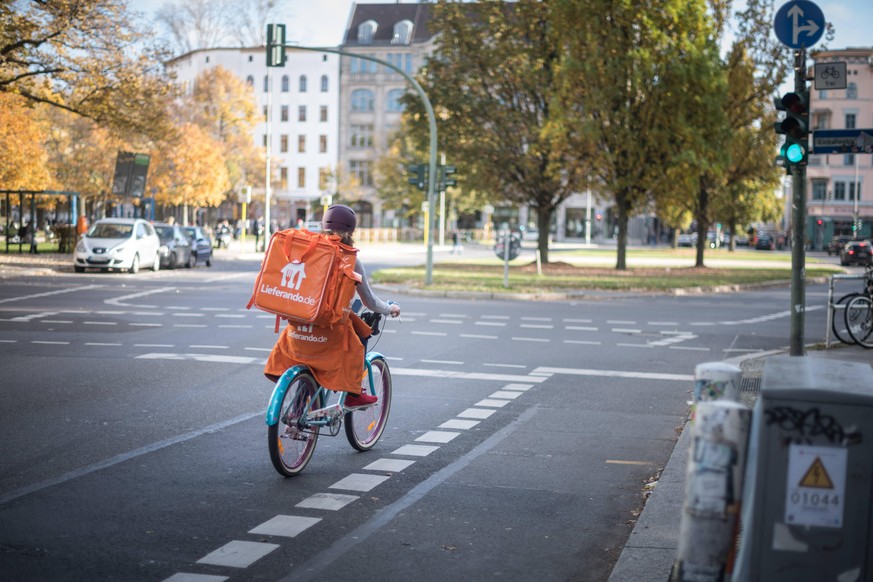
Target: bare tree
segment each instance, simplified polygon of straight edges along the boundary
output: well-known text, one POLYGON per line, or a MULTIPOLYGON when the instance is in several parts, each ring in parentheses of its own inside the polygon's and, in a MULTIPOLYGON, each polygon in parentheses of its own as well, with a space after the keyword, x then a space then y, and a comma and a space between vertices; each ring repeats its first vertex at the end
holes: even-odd
POLYGON ((181 0, 175 3, 171 2, 163 5, 156 13, 156 21, 166 29, 169 48, 178 54, 183 54, 196 50, 229 46, 232 42, 232 36, 228 33, 229 29, 227 25, 231 4, 230 0, 181 0))

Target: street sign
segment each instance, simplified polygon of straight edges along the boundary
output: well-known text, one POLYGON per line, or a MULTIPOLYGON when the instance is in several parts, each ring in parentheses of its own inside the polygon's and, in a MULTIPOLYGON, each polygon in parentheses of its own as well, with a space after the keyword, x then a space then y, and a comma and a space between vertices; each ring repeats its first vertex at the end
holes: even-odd
POLYGON ((793 0, 783 5, 777 13, 774 22, 774 30, 778 39, 784 44, 793 49, 808 48, 816 44, 823 34, 826 23, 821 9, 814 3, 807 0, 793 0))
POLYGON ((813 145, 812 149, 814 154, 851 153, 873 153, 873 129, 847 129, 845 130, 814 130, 813 135, 813 145))
POLYGON ((847 89, 847 62, 826 62, 824 63, 816 63, 814 66, 814 88, 817 90, 842 89, 847 89))

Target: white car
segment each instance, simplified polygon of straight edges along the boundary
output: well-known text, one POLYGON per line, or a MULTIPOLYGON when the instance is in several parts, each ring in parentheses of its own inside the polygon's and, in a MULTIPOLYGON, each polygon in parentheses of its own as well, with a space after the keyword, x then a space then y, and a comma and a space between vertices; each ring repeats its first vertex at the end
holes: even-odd
POLYGON ((77 244, 74 257, 74 271, 81 273, 87 268, 110 270, 114 269, 125 270, 133 274, 137 273, 141 267, 150 267, 155 271, 160 270, 160 240, 153 226, 144 219, 118 218, 105 218, 96 221, 77 244))

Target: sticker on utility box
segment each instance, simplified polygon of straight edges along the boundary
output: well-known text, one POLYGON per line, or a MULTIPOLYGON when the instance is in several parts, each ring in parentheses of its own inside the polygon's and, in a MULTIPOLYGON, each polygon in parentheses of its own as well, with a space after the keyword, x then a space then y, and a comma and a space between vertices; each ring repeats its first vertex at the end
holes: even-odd
POLYGON ((842 528, 847 467, 847 449, 832 447, 811 446, 792 444, 789 449, 785 518, 786 524, 842 528))

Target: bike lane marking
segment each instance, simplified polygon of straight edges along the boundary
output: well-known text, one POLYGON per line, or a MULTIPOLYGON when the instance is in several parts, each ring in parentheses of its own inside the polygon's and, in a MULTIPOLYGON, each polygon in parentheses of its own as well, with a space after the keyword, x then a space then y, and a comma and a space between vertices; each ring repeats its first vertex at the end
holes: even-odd
POLYGON ((88 285, 86 286, 82 286, 46 292, 0 299, 0 304, 26 300, 31 299, 38 298, 60 294, 68 293, 99 288, 103 288, 103 285, 88 285))

